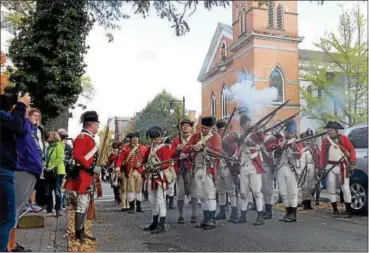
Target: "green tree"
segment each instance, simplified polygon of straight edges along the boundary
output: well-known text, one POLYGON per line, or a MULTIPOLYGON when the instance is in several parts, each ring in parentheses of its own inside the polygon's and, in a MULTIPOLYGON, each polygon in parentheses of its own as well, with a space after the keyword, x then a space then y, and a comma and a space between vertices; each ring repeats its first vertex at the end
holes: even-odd
POLYGON ((138 113, 137 114, 134 123, 130 129, 130 131, 139 132, 140 134, 140 141, 145 144, 150 143, 150 140, 146 138, 146 133, 149 128, 153 126, 158 126, 164 131, 164 135, 173 138, 178 135, 178 130, 176 126, 178 122, 178 118, 182 117, 183 108, 181 103, 173 103, 174 111, 172 114, 170 111, 170 100, 178 100, 165 90, 162 91, 162 92, 155 96, 155 98, 147 104, 145 108, 138 113))
POLYGON ((324 52, 326 60, 318 60, 310 64, 309 69, 304 76, 306 80, 311 81, 311 86, 302 90, 302 96, 307 102, 307 106, 302 108, 303 114, 314 118, 318 120, 323 124, 330 120, 338 121, 346 127, 350 127, 356 124, 367 122, 368 114, 367 108, 368 90, 368 56, 366 36, 366 21, 358 6, 350 10, 342 10, 338 27, 337 32, 331 32, 314 44, 317 47, 324 52))

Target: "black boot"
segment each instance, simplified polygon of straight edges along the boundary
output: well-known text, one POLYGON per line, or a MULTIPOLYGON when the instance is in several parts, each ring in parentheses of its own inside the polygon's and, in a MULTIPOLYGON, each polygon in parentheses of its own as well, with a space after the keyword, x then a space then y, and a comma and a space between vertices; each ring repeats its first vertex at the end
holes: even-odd
POLYGON ((230 217, 228 221, 231 222, 233 222, 238 219, 238 212, 237 207, 231 207, 231 213, 230 217))
POLYGON ((135 210, 134 209, 134 205, 135 207, 134 202, 135 201, 131 201, 130 203, 129 201, 129 213, 133 214, 135 210))
POLYGON ((216 215, 215 219, 218 220, 222 220, 226 219, 226 215, 225 210, 226 206, 224 205, 220 205, 220 212, 216 215))
POLYGON ((87 235, 85 232, 85 228, 83 227, 82 231, 84 239, 88 239, 92 241, 96 241, 96 238, 92 236, 87 235))
POLYGON ((272 205, 268 204, 265 205, 264 219, 271 219, 272 217, 272 205))
POLYGON ((296 217, 297 207, 290 207, 290 212, 285 219, 285 222, 296 222, 296 217))
POLYGON ((183 215, 182 217, 181 215, 178 219, 177 223, 180 224, 184 224, 185 222, 183 215))
POLYGON ((258 214, 256 222, 255 221, 254 226, 259 226, 264 224, 264 215, 262 211, 260 212, 258 212, 258 214))
POLYGON ((308 200, 304 200, 302 201, 303 209, 304 210, 309 210, 309 205, 308 207, 309 203, 308 205, 308 200))
POLYGON ((84 243, 85 239, 83 231, 84 226, 85 216, 87 214, 84 214, 76 212, 75 215, 75 233, 76 239, 80 241, 80 243, 84 243))
POLYGON ((85 242, 85 238, 84 238, 82 230, 76 230, 75 232, 75 236, 78 241, 79 239, 79 241, 81 244, 85 242))
POLYGON ((279 218, 279 221, 285 222, 287 218, 291 212, 291 208, 289 207, 285 207, 285 213, 283 217, 279 218))
POLYGON ((199 224, 194 227, 198 228, 202 228, 206 226, 204 225, 208 222, 209 218, 209 211, 207 210, 205 211, 203 211, 203 219, 200 224, 199 224))
POLYGON ((204 229, 207 230, 212 230, 212 229, 216 228, 215 216, 215 212, 217 211, 209 211, 209 218, 207 223, 205 224, 204 229))
POLYGON ((159 217, 160 216, 157 215, 153 216, 153 220, 151 224, 147 227, 146 227, 142 230, 147 231, 151 231, 155 230, 158 225, 158 221, 159 217))
POLYGON ((136 212, 144 212, 141 206, 141 201, 137 201, 136 199, 136 212))
POLYGON ((344 212, 343 218, 351 218, 352 212, 352 210, 351 203, 345 203, 345 209, 346 207, 345 212, 345 214, 344 212))
POLYGON ((334 203, 331 203, 333 209, 333 213, 332 217, 335 218, 339 218, 339 212, 337 206, 337 202, 332 202, 334 203))
POLYGON ((165 227, 165 223, 166 217, 160 217, 160 219, 159 224, 155 227, 157 228, 150 233, 152 234, 157 234, 166 232, 165 227))
POLYGON ((169 209, 173 209, 174 207, 174 196, 167 197, 169 198, 169 209))
POLYGON ((241 209, 241 214, 239 218, 233 222, 234 224, 239 223, 245 223, 247 222, 247 218, 246 215, 247 211, 242 211, 241 209))
POLYGON ((313 206, 312 205, 311 200, 307 200, 307 204, 308 210, 314 210, 313 206))

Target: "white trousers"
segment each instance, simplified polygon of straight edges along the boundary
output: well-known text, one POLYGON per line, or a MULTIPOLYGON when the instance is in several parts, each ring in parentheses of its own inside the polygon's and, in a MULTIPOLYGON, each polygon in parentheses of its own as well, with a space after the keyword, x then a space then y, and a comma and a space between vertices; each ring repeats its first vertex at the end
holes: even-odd
MULTIPOLYGON (((177 198, 177 200, 185 200, 185 188, 184 179, 182 175, 178 175, 176 179, 177 198)), ((191 198, 197 198, 197 190, 196 183, 194 179, 191 175, 192 174, 187 174, 189 175, 184 175, 188 177, 187 178, 190 190, 190 194, 191 198)))
POLYGON ((262 175, 262 191, 265 204, 273 205, 274 203, 273 192, 274 178, 274 174, 270 165, 266 163, 263 163, 263 168, 265 172, 262 175))
MULTIPOLYGON (((341 179, 341 175, 340 166, 338 165, 333 168, 328 174, 327 179, 327 188, 328 192, 330 195, 330 201, 333 203, 338 201, 337 193, 337 189, 341 188, 343 195, 345 203, 351 203, 351 197, 350 182, 350 178, 345 177, 344 179, 344 183, 342 186, 341 179)), ((326 170, 330 169, 332 165, 326 165, 326 170)), ((344 173, 346 177, 346 169, 344 173)))
POLYGON ((86 214, 88 210, 90 201, 90 194, 77 194, 77 205, 76 212, 79 213, 86 214))
POLYGON ((262 174, 257 174, 256 170, 254 166, 250 164, 246 164, 241 168, 240 175, 240 194, 241 198, 240 202, 242 211, 247 211, 249 198, 250 188, 255 199, 256 208, 259 213, 263 210, 263 194, 261 193, 262 183, 262 174))
POLYGON ((278 168, 277 173, 277 180, 279 192, 282 198, 284 206, 287 207, 297 207, 298 201, 298 184, 296 176, 288 165, 283 165, 282 167, 278 168))
POLYGON ((148 184, 147 183, 148 191, 148 199, 151 205, 152 209, 152 215, 154 216, 159 215, 159 217, 166 217, 166 210, 167 212, 166 205, 165 197, 166 195, 166 190, 164 190, 160 184, 157 185, 157 189, 156 190, 152 190, 152 184, 151 175, 149 175, 148 184))
POLYGON ((167 190, 166 195, 170 197, 174 197, 175 189, 175 180, 173 180, 173 182, 168 185, 168 189, 167 190))
POLYGON ((197 191, 197 195, 201 202, 202 210, 215 211, 216 209, 216 190, 213 179, 212 175, 208 174, 205 169, 201 168, 198 168, 195 173, 195 179, 197 191))
MULTIPOLYGON (((312 200, 312 196, 311 193, 312 191, 315 187, 315 168, 314 164, 307 164, 306 179, 303 185, 302 186, 302 199, 305 200, 312 200)), ((303 180, 302 178, 301 180, 303 180)))
POLYGON ((134 201, 136 199, 138 201, 142 201, 142 192, 140 193, 131 192, 127 193, 127 200, 130 202, 134 201))
POLYGON ((226 196, 227 193, 230 200, 232 208, 237 206, 236 190, 236 186, 235 186, 233 177, 230 171, 227 167, 223 168, 219 168, 219 177, 217 181, 216 188, 218 192, 219 200, 219 205, 226 205, 227 201, 226 196))

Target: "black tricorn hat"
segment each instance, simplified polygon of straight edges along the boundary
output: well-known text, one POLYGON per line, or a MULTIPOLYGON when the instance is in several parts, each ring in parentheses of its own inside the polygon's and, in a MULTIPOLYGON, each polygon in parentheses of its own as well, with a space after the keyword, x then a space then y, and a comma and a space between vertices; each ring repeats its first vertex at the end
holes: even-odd
POLYGON ((139 132, 134 132, 136 133, 130 133, 130 138, 136 137, 139 138, 139 132))
POLYGON ((243 125, 245 122, 250 121, 251 121, 251 119, 248 115, 244 114, 243 113, 240 117, 240 125, 243 125))
POLYGON ((340 129, 344 129, 344 127, 340 124, 337 122, 332 121, 328 121, 327 125, 323 128, 328 129, 334 129, 338 130, 340 129))
POLYGON ((216 120, 215 117, 211 116, 207 117, 203 117, 201 120, 201 124, 204 126, 208 127, 212 127, 216 124, 216 120))
POLYGON ((88 111, 84 112, 81 116, 81 123, 90 122, 99 122, 98 117, 98 115, 96 111, 88 111))
POLYGON ((162 136, 162 132, 161 128, 157 126, 155 126, 151 127, 148 131, 147 130, 146 137, 149 137, 151 139, 162 136))
POLYGON ((228 124, 223 120, 219 120, 218 122, 217 120, 216 126, 218 129, 223 128, 228 124))
POLYGON ((130 139, 132 137, 132 133, 128 133, 126 136, 126 140, 127 138, 130 139))

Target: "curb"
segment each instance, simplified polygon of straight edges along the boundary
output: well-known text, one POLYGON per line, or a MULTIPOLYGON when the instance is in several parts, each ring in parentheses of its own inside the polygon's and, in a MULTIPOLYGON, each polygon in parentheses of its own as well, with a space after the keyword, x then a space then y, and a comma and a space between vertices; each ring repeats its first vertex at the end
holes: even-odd
POLYGON ((60 216, 58 217, 56 235, 54 248, 54 252, 68 252, 68 242, 67 229, 68 225, 67 218, 68 215, 66 211, 65 214, 66 215, 60 216))

